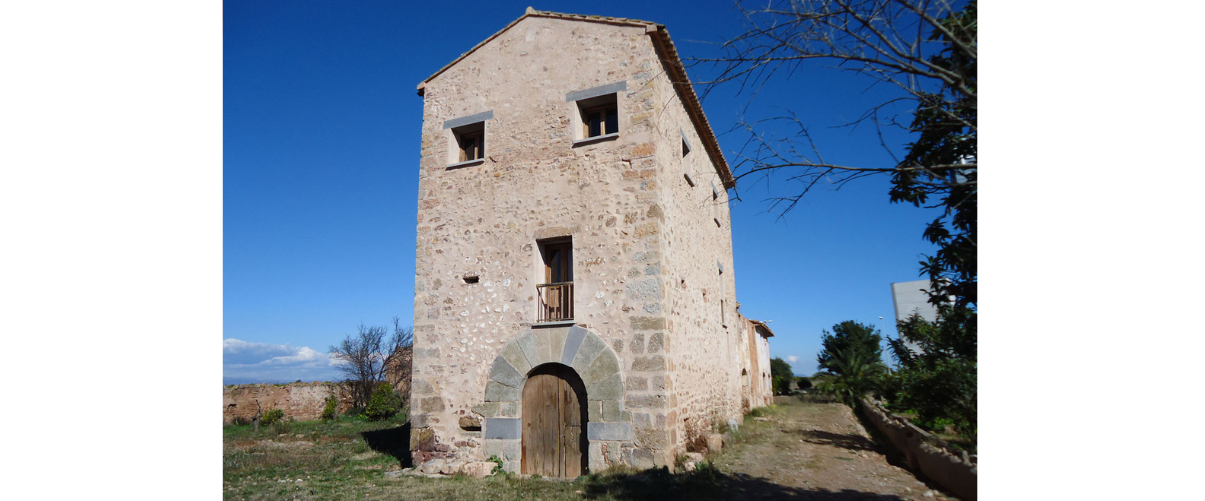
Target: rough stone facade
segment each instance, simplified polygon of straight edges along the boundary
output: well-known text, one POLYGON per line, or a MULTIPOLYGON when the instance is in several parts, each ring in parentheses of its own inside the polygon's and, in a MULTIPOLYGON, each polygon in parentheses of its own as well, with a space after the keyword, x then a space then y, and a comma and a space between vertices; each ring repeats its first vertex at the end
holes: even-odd
POLYGON ((764 340, 737 310, 726 182, 732 181, 706 122, 690 116, 698 101, 670 79, 677 55, 667 56, 665 27, 639 21, 530 12, 419 85, 424 101, 417 230, 411 447, 416 464, 433 459, 475 461, 498 455, 507 470, 519 471, 523 384, 530 369, 547 362, 571 366, 586 384, 589 469, 594 472, 619 463, 642 467, 667 465, 720 424, 739 420, 742 410, 766 404, 770 389, 756 380, 764 340), (567 237, 572 239, 573 321, 539 325, 537 285, 545 281, 539 241, 567 237), (620 133, 598 140, 580 141, 577 98, 615 92, 620 133), (457 161, 452 128, 484 120, 484 159, 474 162, 457 161))

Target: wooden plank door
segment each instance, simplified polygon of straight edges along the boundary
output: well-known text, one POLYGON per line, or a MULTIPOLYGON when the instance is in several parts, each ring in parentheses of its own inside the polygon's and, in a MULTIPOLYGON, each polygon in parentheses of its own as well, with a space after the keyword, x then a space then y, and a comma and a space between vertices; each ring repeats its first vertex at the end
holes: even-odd
POLYGON ((558 365, 550 365, 538 369, 526 382, 523 393, 522 463, 522 473, 556 477, 576 477, 582 475, 584 458, 584 437, 582 426, 585 398, 584 386, 571 369, 558 365))

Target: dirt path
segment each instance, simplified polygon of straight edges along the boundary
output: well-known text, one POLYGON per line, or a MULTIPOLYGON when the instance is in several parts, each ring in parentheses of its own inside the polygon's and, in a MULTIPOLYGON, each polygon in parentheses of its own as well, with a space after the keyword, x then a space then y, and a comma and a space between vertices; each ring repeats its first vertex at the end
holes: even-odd
POLYGON ((922 501, 952 499, 924 484, 906 469, 889 463, 882 449, 875 444, 848 407, 838 404, 803 403, 793 397, 776 397, 777 408, 764 417, 755 418, 737 432, 740 437, 733 446, 716 458, 716 466, 725 473, 741 479, 751 478, 782 487, 778 489, 752 489, 747 493, 751 499, 776 499, 782 497, 809 499, 886 499, 922 501))

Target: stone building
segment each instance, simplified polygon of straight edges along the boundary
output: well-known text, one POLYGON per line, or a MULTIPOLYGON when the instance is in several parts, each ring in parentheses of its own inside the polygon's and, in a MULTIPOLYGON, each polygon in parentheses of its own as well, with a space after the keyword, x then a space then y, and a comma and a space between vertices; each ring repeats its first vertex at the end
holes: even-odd
POLYGON ((664 26, 643 21, 531 10, 417 85, 424 102, 417 225, 411 446, 416 464, 438 459, 450 464, 499 457, 508 471, 570 477, 622 463, 642 467, 671 465, 680 453, 700 450, 722 425, 738 423, 744 410, 770 403, 768 328, 741 316, 736 303, 728 195, 735 182, 664 26))

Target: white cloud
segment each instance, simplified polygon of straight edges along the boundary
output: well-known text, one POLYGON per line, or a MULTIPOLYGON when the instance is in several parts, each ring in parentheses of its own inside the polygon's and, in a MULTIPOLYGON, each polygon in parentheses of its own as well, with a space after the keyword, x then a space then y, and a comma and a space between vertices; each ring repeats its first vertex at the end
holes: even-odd
POLYGON ((334 367, 334 360, 327 354, 305 346, 295 347, 289 344, 270 344, 249 342, 233 338, 223 339, 223 379, 227 383, 309 381, 340 380, 342 375, 334 367))
POLYGON ((799 360, 799 357, 794 355, 789 355, 787 358, 788 363, 793 364, 799 360))

